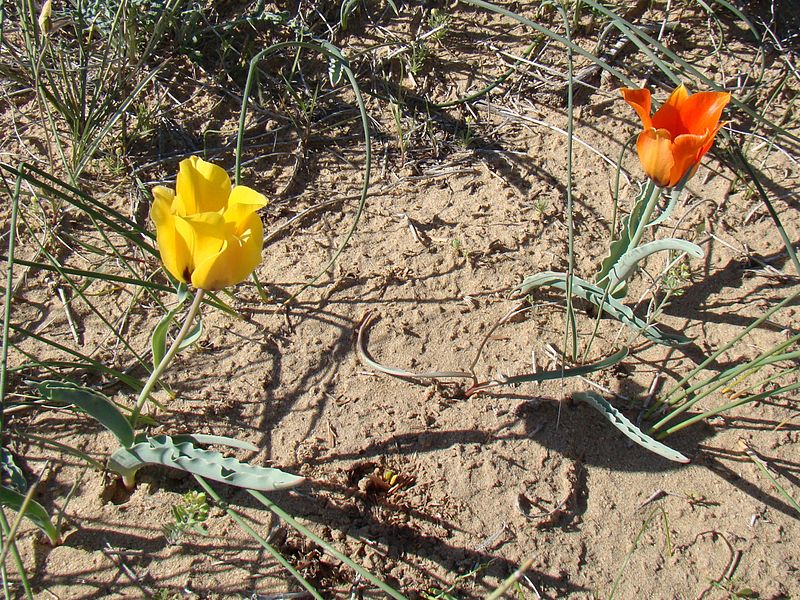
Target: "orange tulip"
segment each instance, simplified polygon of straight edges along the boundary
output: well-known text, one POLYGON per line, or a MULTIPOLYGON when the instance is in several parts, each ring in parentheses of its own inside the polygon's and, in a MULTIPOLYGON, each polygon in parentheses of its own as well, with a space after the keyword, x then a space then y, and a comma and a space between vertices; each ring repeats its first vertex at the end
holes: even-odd
POLYGON ((679 85, 655 114, 651 116, 651 95, 649 89, 620 89, 625 101, 639 114, 644 130, 638 135, 637 150, 644 172, 661 187, 673 187, 686 177, 694 175, 704 154, 710 149, 717 133, 724 123, 720 123, 721 113, 730 100, 730 94, 719 92, 702 92, 690 95, 684 85, 679 85))

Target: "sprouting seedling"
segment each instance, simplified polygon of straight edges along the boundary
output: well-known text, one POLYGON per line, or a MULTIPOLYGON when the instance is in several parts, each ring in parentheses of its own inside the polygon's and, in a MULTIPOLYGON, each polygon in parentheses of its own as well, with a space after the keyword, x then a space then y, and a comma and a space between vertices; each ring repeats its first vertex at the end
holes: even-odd
POLYGON ((205 524, 209 514, 209 507, 207 503, 205 493, 192 490, 183 495, 182 503, 172 506, 172 514, 174 521, 164 526, 163 531, 169 543, 176 544, 188 530, 203 535, 207 535, 207 530, 205 524))
POLYGON ((432 8, 428 16, 427 23, 430 30, 428 38, 434 41, 440 41, 446 36, 449 31, 452 19, 452 17, 449 13, 437 8, 432 8))

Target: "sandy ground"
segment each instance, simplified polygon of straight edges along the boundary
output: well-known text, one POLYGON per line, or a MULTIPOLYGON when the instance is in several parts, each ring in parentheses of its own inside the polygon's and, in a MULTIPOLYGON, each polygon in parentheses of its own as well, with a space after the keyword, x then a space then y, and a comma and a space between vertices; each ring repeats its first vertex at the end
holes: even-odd
MULTIPOLYGON (((587 360, 598 360, 627 345, 632 353, 620 366, 582 379, 523 384, 465 398, 466 380, 407 380, 379 373, 359 361, 356 336, 362 325, 368 354, 381 364, 411 371, 465 371, 473 365, 479 380, 558 368, 547 347, 564 348, 564 298, 543 290, 532 295, 530 309, 494 329, 501 319, 525 300, 511 295, 526 275, 567 267, 565 112, 562 87, 530 70, 482 101, 425 117, 403 113, 409 143, 401 149, 386 103, 376 95, 366 95, 376 126, 370 195, 356 234, 334 268, 302 293, 289 310, 282 305, 331 258, 353 220, 365 157, 357 127, 307 139, 266 112, 253 122, 252 131, 273 143, 275 151, 248 150, 243 182, 271 196, 264 217, 268 238, 258 275, 273 300, 265 303, 249 281, 225 298, 242 318, 207 309, 202 341, 180 355, 164 379, 177 397, 159 391, 158 433, 213 433, 250 441, 262 450, 232 453, 241 459, 304 475, 307 483, 272 498, 304 524, 411 598, 482 598, 527 559, 532 559, 517 598, 672 598, 800 597, 798 514, 764 476, 741 442, 776 469, 789 492, 798 498, 800 463, 797 397, 774 397, 691 427, 664 440, 691 458, 690 465, 674 464, 632 444, 590 407, 571 401, 571 393, 595 388, 635 421, 650 390, 663 391, 797 286, 779 238, 759 199, 713 151, 659 232, 698 242, 707 257, 691 263, 679 297, 657 318, 667 331, 680 331, 694 339, 685 349, 649 345, 613 320, 602 320, 587 360), (399 476, 394 487, 382 483, 386 468, 399 476)), ((122 494, 110 474, 85 469, 78 460, 25 442, 25 432, 48 436, 104 460, 115 447, 114 438, 83 416, 50 410, 17 414, 6 425, 18 434, 11 445, 33 477, 47 467, 36 497, 46 508, 64 510, 65 544, 51 549, 33 529, 24 528, 19 544, 39 598, 164 597, 235 598, 299 590, 289 575, 215 505, 210 509, 207 537, 190 532, 170 544, 162 532, 182 494, 198 486, 184 473, 154 468, 143 469, 132 494, 122 494)), ((610 184, 622 144, 639 129, 632 113, 605 78, 598 91, 576 109, 574 164, 576 271, 590 279, 606 252, 613 209, 610 184)), ((472 46, 480 31, 491 31, 507 51, 520 53, 528 42, 522 28, 463 9, 422 75, 401 80, 407 92, 446 96, 476 88, 477 73, 492 73, 485 45, 472 46)), ((45 272, 32 270, 14 302, 13 321, 123 369, 134 365, 129 353, 115 345, 103 323, 78 300, 71 302, 78 344, 45 272)), ((244 492, 218 485, 219 492, 329 598, 382 597, 347 568, 273 517, 244 492)), ((182 104, 170 116, 187 129, 234 132, 239 107, 214 86, 191 88, 189 70, 175 79, 182 104)), ((791 239, 797 239, 797 157, 750 137, 750 157, 760 170, 791 239)), ((132 288, 105 286, 96 301, 110 321, 123 323, 133 349, 146 354, 149 333, 163 313, 157 305, 134 297, 132 288)), ((709 366, 714 373, 750 358, 794 332, 797 308, 790 305, 709 366)), ((750 65, 753 54, 734 24, 723 23, 730 50, 721 66, 698 50, 696 63, 722 81, 750 65)), ((149 184, 173 177, 180 153, 198 151, 170 138, 172 157, 140 171, 149 184)), ((623 163, 621 209, 627 212, 643 175, 630 152, 623 163)), ((671 42, 685 50, 704 37, 703 18, 687 13, 671 42)), ((130 202, 125 188, 97 183, 106 200, 144 218, 148 198, 130 202)), ((586 305, 576 305, 582 348, 596 324, 586 305)), ((62 250, 66 265, 96 269, 96 258, 62 250)), ((633 307, 653 282, 647 276, 635 279, 627 299, 633 307)), ((70 234, 92 240, 92 227, 77 215, 70 219, 70 234)), ((343 91, 321 104, 320 114, 350 100, 343 91)), ((53 355, 32 340, 14 339, 20 349, 53 355)), ((118 387, 105 388, 117 401, 130 404, 134 397, 118 387)), ((563 54, 552 49, 540 59, 563 68, 563 54)), ((97 163, 88 174, 103 182, 108 168, 97 163)), ((26 110, 20 105, 5 112, 6 125, 26 110)), ((664 258, 648 262, 648 273, 658 277, 664 258)), ((706 409, 726 402, 713 394, 701 404, 706 409)), ((102 383, 92 373, 73 375, 88 384, 102 383)), ((397 31, 412 28, 413 17, 393 23, 397 31)), ((229 169, 230 151, 211 157, 229 169)), ((731 115, 734 129, 749 126, 731 115)))

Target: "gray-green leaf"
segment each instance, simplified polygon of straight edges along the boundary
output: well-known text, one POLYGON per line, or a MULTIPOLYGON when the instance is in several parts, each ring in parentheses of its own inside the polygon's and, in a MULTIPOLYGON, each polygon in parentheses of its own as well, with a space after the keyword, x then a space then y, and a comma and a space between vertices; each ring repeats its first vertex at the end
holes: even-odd
POLYGON ((594 392, 577 392, 573 394, 573 399, 584 402, 599 412, 613 425, 627 437, 644 448, 669 460, 682 463, 689 463, 689 459, 682 454, 648 436, 644 433, 600 395, 594 392))
MULTIPOLYGON (((32 522, 47 535, 51 543, 55 545, 60 542, 60 535, 47 512, 39 503, 31 499, 25 508, 24 516, 32 522)), ((22 509, 22 507, 25 502, 25 496, 0 484, 0 505, 9 507, 18 512, 22 509)))
MULTIPOLYGON (((632 310, 608 294, 603 289, 576 276, 572 278, 572 294, 590 302, 609 315, 624 324, 639 331, 644 337, 654 342, 664 345, 683 345, 691 342, 690 338, 677 334, 668 334, 661 331, 654 325, 648 323, 634 315, 632 310)), ((538 287, 549 286, 566 291, 567 287, 567 274, 546 271, 526 278, 518 289, 521 293, 526 294, 533 289, 538 287)))
POLYGON ((124 446, 131 446, 134 441, 134 433, 129 421, 109 398, 97 391, 69 382, 48 380, 41 382, 32 382, 42 396, 49 401, 65 405, 73 404, 95 419, 116 436, 120 443, 124 446))
POLYGON ((227 458, 218 452, 198 448, 190 441, 192 436, 180 436, 177 441, 169 436, 149 437, 129 448, 120 448, 109 458, 109 468, 122 475, 126 481, 131 481, 137 470, 146 465, 160 465, 177 469, 209 479, 239 487, 263 491, 270 491, 291 488, 302 482, 304 478, 275 469, 249 465, 232 458, 227 458))
POLYGON ((705 254, 700 247, 690 242, 674 238, 655 241, 627 250, 612 267, 607 276, 608 280, 607 284, 600 283, 602 287, 607 287, 613 295, 636 271, 640 262, 655 252, 672 250, 685 253, 695 258, 702 258, 705 254))

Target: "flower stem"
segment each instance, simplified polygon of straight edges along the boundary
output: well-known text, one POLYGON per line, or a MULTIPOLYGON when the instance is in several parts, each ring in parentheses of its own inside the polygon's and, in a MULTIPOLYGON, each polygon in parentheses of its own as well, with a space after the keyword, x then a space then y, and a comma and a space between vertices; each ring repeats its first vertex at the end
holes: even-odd
POLYGON ((140 393, 131 416, 131 421, 134 431, 143 407, 149 396, 150 392, 179 350, 183 341, 189 332, 194 321, 198 313, 206 290, 198 289, 185 320, 175 339, 167 352, 151 374, 140 393))
POLYGON ((638 224, 631 238, 628 247, 630 249, 636 248, 641 240, 660 196, 661 190, 652 180, 649 180, 642 200, 647 202, 638 224))

